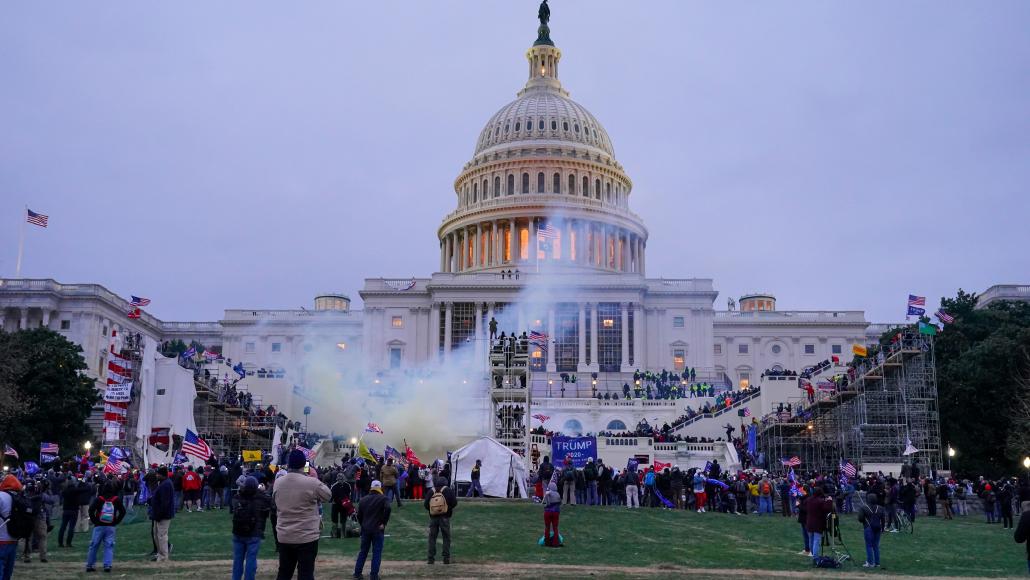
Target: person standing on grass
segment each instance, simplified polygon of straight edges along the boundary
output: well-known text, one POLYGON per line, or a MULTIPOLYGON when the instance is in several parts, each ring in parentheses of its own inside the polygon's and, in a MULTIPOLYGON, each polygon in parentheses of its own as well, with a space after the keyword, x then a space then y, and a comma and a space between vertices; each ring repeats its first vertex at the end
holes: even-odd
POLYGON ((822 486, 816 486, 812 495, 808 500, 807 505, 806 526, 811 538, 811 549, 813 562, 817 561, 821 552, 821 541, 826 530, 827 516, 834 511, 834 504, 832 498, 826 496, 822 486))
POLYGON ((202 486, 201 476, 194 470, 193 466, 188 466, 186 471, 182 477, 182 485, 185 507, 187 512, 198 511, 203 511, 199 503, 200 493, 202 486))
POLYGON ((0 517, 6 524, 0 526, 0 579, 9 580, 12 576, 17 557, 19 539, 10 535, 6 523, 11 516, 14 503, 14 494, 23 492, 23 486, 16 476, 8 473, 0 482, 0 517))
POLYGON ((707 499, 705 489, 706 479, 701 471, 699 470, 695 472, 693 479, 693 490, 696 501, 696 509, 697 513, 704 513, 707 499))
POLYGON ((558 493, 556 483, 550 482, 547 486, 547 491, 544 496, 543 502, 544 506, 544 520, 545 526, 544 545, 550 547, 562 547, 559 534, 559 518, 562 501, 562 497, 558 493))
POLYGON ((126 511, 119 495, 117 484, 113 481, 108 481, 103 487, 91 504, 88 511, 90 521, 94 526, 86 561, 86 572, 96 572, 95 564, 98 551, 102 543, 104 548, 103 561, 104 572, 108 573, 112 571, 116 533, 116 527, 124 518, 126 511))
POLYGON ((451 554, 450 550, 451 536, 450 519, 457 504, 457 497, 447 484, 446 480, 438 478, 434 485, 434 493, 430 496, 426 496, 423 502, 424 507, 430 514, 427 563, 432 565, 435 561, 437 534, 442 535, 442 547, 443 563, 448 566, 451 562, 451 554))
POLYGON ((807 526, 807 503, 806 499, 802 497, 798 497, 795 501, 796 502, 797 520, 800 525, 803 537, 804 545, 804 550, 798 554, 807 557, 812 557, 812 549, 811 534, 809 534, 807 526))
POLYGON ((246 477, 234 501, 232 522, 233 556, 232 580, 254 580, 256 576, 257 558, 264 535, 265 523, 271 509, 271 501, 269 495, 260 489, 257 479, 253 477, 246 477))
POLYGON ((331 497, 330 489, 315 477, 311 477, 303 472, 308 460, 302 451, 295 449, 288 456, 287 473, 275 481, 273 492, 277 514, 276 526, 279 549, 279 564, 277 580, 288 580, 292 578, 296 569, 298 580, 313 580, 320 532, 321 516, 319 509, 320 503, 328 501, 331 497))
POLYGON ((1028 572, 1030 572, 1030 541, 1027 540, 1030 539, 1030 501, 1025 501, 1021 503, 1021 514, 1020 519, 1014 533, 1014 540, 1018 543, 1026 543, 1028 572))
POLYGON ((363 579, 363 570, 370 548, 372 552, 372 558, 370 570, 370 580, 378 580, 385 535, 385 528, 390 518, 391 510, 389 500, 383 495, 381 481, 375 480, 370 483, 369 494, 362 498, 358 506, 357 517, 361 531, 359 552, 356 560, 353 578, 359 580, 363 579))
POLYGON ((159 482, 150 500, 151 512, 150 517, 153 522, 153 538, 157 548, 157 552, 151 560, 158 561, 168 561, 170 548, 168 539, 169 529, 171 521, 174 517, 176 510, 174 485, 168 475, 167 467, 161 466, 157 472, 159 482))
POLYGON ((879 504, 879 497, 874 493, 867 493, 866 498, 866 503, 859 511, 858 520, 864 527, 864 537, 867 557, 863 567, 867 568, 880 566, 880 542, 885 526, 886 512, 879 504))
MULTIPOLYGON (((388 502, 395 498, 399 509, 402 505, 399 490, 399 473, 398 469, 394 464, 393 458, 387 458, 386 465, 382 467, 380 475, 388 502)), ((474 468, 474 474, 478 473, 474 468)))
POLYGON ((472 469, 470 478, 471 480, 469 489, 467 493, 466 497, 472 497, 475 492, 478 497, 483 497, 483 491, 481 486, 480 479, 482 464, 481 460, 477 459, 472 469))
POLYGON ((79 497, 78 482, 75 478, 70 478, 61 494, 62 500, 62 521, 59 529, 58 542, 59 547, 72 547, 72 541, 79 513, 79 497))

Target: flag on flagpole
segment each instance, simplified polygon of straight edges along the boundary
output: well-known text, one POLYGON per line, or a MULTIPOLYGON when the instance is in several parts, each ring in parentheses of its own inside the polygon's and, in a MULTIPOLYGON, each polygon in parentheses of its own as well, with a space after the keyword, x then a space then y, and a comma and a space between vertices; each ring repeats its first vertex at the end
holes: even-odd
POLYGON ((907 316, 921 316, 925 315, 925 309, 909 305, 907 311, 907 316))
POLYGON ((4 455, 14 457, 15 459, 19 459, 18 452, 12 447, 8 444, 5 444, 4 449, 4 455))
POLYGON ((745 407, 743 410, 743 416, 746 417, 751 417, 752 413, 749 407, 745 407))
POLYGON ((205 349, 203 353, 204 359, 209 362, 216 360, 221 357, 218 353, 210 351, 205 349))
POLYGON ((842 461, 840 465, 840 470, 842 474, 849 478, 854 478, 857 474, 857 468, 849 461, 846 462, 842 461))
POLYGON ((359 440, 358 449, 358 456, 364 459, 373 463, 378 463, 378 461, 372 454, 367 446, 363 441, 364 440, 359 440))
POLYGON ((212 453, 210 448, 206 442, 190 429, 187 429, 183 440, 181 451, 187 457, 194 457, 201 463, 206 462, 212 453))
POLYGON ((194 346, 190 346, 187 350, 180 355, 183 358, 190 359, 197 355, 197 351, 194 346))
POLYGON ((863 345, 856 344, 852 346, 852 351, 854 355, 861 357, 867 357, 868 353, 867 348, 863 345))
POLYGON ((936 335, 938 329, 935 325, 922 322, 919 322, 918 327, 918 333, 920 334, 932 336, 936 335))
POLYGON ((781 460, 782 465, 792 467, 796 467, 801 465, 801 461, 799 457, 795 455, 789 458, 790 459, 785 459, 781 460))
POLYGON ((242 361, 236 365, 232 367, 232 370, 238 374, 241 380, 246 376, 246 371, 243 366, 242 361))
POLYGON ((908 297, 908 306, 913 307, 925 307, 925 297, 912 295, 910 294, 908 297))
POLYGON ((372 433, 383 434, 384 432, 382 428, 378 424, 373 422, 369 422, 366 427, 365 432, 372 433))
POLYGON ((127 317, 131 319, 137 319, 141 318, 141 308, 133 308, 127 312, 127 317))
POLYGON ((421 465, 422 463, 415 453, 413 451, 405 442, 405 454, 407 459, 409 463, 413 463, 417 465, 421 465))
POLYGON ((27 214, 27 222, 44 228, 48 227, 48 216, 40 213, 38 213, 26 208, 27 214))
POLYGON ((301 445, 297 445, 294 449, 301 451, 304 455, 307 461, 311 462, 313 455, 312 450, 301 445))
POLYGON ((55 443, 43 442, 40 446, 40 453, 59 454, 59 446, 55 443))
POLYGON ((946 313, 943 309, 939 309, 934 315, 944 324, 950 324, 956 321, 954 317, 946 313))
POLYGON ((546 252, 551 251, 552 241, 558 239, 559 233, 555 227, 549 223, 547 223, 537 231, 537 239, 538 247, 546 252))
POLYGON ((151 301, 150 299, 138 297, 132 294, 130 303, 132 306, 139 307, 145 307, 149 305, 151 301))
POLYGON ((539 413, 532 415, 532 418, 539 420, 541 423, 545 423, 546 421, 550 419, 550 417, 539 413))

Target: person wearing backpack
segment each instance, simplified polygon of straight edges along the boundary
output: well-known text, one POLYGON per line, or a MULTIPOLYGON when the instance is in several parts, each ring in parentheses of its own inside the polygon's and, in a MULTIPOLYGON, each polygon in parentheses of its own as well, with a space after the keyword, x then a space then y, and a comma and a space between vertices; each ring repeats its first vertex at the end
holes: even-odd
POLYGON ((561 476, 563 488, 563 503, 575 505, 576 503, 575 484, 575 469, 570 461, 563 467, 561 476))
POLYGON ((17 477, 12 474, 7 474, 0 483, 0 580, 8 580, 12 577, 17 554, 19 540, 31 536, 33 528, 33 521, 29 506, 22 493, 23 487, 17 477))
POLYGON ((879 497, 874 493, 867 493, 866 498, 866 505, 859 510, 858 521, 864 526, 864 535, 867 558, 863 568, 880 567, 880 540, 886 524, 886 512, 879 504, 879 497))
POLYGON ((89 519, 94 525, 91 542, 88 550, 86 564, 86 572, 96 572, 95 565, 98 550, 102 542, 104 548, 103 563, 104 571, 110 574, 113 563, 116 532, 116 527, 124 518, 126 511, 119 495, 117 484, 110 480, 104 486, 92 502, 88 510, 89 519))
POLYGON ((557 485, 554 483, 548 483, 547 490, 543 498, 545 531, 544 538, 544 546, 551 547, 563 547, 558 529, 562 502, 562 498, 557 491, 557 485))
POLYGON ((40 562, 44 563, 48 562, 47 539, 49 528, 49 521, 52 508, 56 505, 57 497, 49 493, 49 481, 42 479, 27 482, 25 486, 25 496, 30 505, 34 519, 32 533, 25 540, 23 559, 25 563, 30 563, 33 543, 37 544, 40 557, 40 562))
POLYGON ((436 551, 437 535, 442 534, 442 552, 444 565, 451 564, 451 554, 450 550, 451 534, 450 519, 454 509, 457 505, 457 497, 453 490, 447 485, 447 481, 442 478, 438 478, 434 483, 434 493, 430 496, 425 497, 423 504, 430 516, 428 543, 427 564, 434 564, 436 551))
POLYGON ((767 477, 763 477, 758 484, 759 498, 759 504, 758 515, 760 516, 765 513, 773 514, 773 506, 772 502, 773 496, 773 489, 771 481, 767 477))
POLYGON ((255 580, 257 567, 257 556, 264 536, 265 524, 271 509, 271 500, 268 494, 260 490, 256 477, 248 476, 244 480, 234 500, 232 517, 233 555, 232 580, 255 580))

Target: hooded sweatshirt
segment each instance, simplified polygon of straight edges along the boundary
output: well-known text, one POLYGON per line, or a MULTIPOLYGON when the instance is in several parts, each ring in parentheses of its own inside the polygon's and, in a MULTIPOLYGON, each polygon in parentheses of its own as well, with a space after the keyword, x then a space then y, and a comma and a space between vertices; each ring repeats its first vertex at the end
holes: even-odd
MULTIPOLYGON (((7 474, 0 483, 0 517, 5 519, 10 517, 12 506, 12 498, 11 493, 17 493, 22 491, 23 487, 17 477, 12 474, 7 474)), ((0 544, 16 544, 18 540, 10 537, 7 531, 7 525, 0 526, 0 544)))
POLYGON ((545 506, 545 511, 550 512, 559 513, 560 511, 562 499, 561 498, 557 491, 557 484, 552 482, 547 484, 547 490, 543 498, 543 502, 545 506))

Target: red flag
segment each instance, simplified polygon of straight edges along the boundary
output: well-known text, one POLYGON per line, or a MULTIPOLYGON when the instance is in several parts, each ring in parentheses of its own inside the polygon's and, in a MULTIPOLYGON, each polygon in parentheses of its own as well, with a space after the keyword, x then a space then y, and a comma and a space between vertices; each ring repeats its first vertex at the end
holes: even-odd
POLYGON ((406 458, 409 463, 413 463, 418 465, 422 465, 422 463, 409 446, 408 447, 405 440, 405 454, 406 458))
POLYGON ((661 471, 667 468, 671 468, 673 464, 661 462, 655 459, 653 462, 654 469, 656 473, 661 471))
POLYGON ((139 319, 141 316, 141 312, 140 308, 134 308, 127 313, 128 318, 133 319, 139 319))

